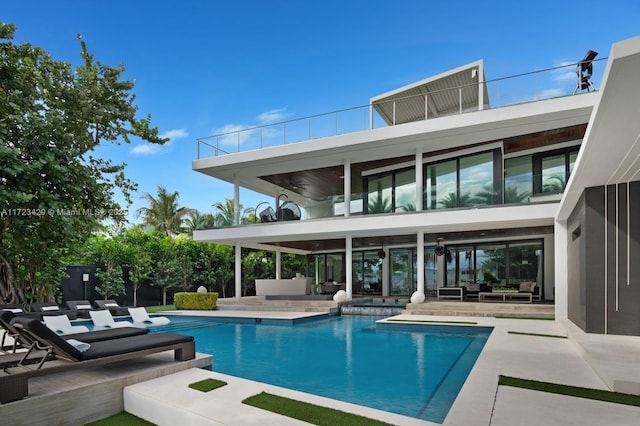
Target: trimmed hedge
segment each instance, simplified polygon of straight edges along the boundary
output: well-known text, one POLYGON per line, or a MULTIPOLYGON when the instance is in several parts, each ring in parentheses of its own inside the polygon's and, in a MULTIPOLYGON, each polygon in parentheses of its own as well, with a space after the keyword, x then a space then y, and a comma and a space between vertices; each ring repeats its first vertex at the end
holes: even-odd
POLYGON ((218 293, 214 292, 203 293, 189 292, 180 292, 174 294, 174 301, 176 309, 195 310, 215 310, 218 297, 218 293))

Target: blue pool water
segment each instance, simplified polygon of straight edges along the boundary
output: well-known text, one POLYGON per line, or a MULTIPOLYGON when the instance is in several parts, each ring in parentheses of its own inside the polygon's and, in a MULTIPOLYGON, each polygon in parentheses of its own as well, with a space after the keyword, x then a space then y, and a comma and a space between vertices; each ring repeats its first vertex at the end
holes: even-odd
POLYGON ((198 352, 212 354, 214 358, 213 370, 223 373, 430 421, 442 423, 466 379, 491 332, 491 328, 458 326, 392 324, 387 326, 376 325, 377 317, 349 316, 337 316, 294 324, 273 322, 223 321, 213 318, 171 316, 172 324, 153 328, 152 332, 177 332, 194 336, 198 352))

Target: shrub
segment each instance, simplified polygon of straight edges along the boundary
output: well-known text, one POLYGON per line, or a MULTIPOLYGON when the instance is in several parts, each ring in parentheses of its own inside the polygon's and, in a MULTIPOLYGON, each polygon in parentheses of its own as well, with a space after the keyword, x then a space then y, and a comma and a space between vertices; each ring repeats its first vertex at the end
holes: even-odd
POLYGON ((196 310, 212 310, 216 309, 216 304, 218 297, 218 293, 214 292, 203 293, 189 292, 179 292, 174 294, 174 301, 177 309, 196 310))

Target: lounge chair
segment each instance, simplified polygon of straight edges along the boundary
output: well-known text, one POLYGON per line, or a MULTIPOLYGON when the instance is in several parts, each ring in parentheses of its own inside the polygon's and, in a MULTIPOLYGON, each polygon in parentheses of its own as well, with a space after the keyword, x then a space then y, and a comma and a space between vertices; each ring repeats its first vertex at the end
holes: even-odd
POLYGON ((63 314, 68 316, 71 321, 77 319, 77 311, 69 309, 61 309, 57 303, 53 302, 35 302, 30 304, 31 310, 33 312, 38 312, 41 316, 50 315, 61 315, 63 314))
POLYGON ((48 327, 55 332, 61 334, 67 334, 87 332, 89 331, 88 327, 81 325, 72 325, 69 319, 66 315, 56 315, 54 316, 45 316, 42 318, 47 327, 48 327))
POLYGON ((94 330, 114 328, 130 327, 132 326, 131 322, 125 321, 120 321, 116 322, 113 317, 110 311, 106 309, 103 310, 89 311, 90 316, 94 324, 94 330))
POLYGON ((67 304, 68 309, 72 310, 76 312, 78 317, 88 319, 90 318, 89 311, 94 310, 91 304, 88 300, 73 300, 69 301, 66 301, 66 306, 67 304))
POLYGON ((0 375, 0 404, 21 399, 28 395, 28 378, 81 368, 99 366, 137 358, 155 353, 173 350, 175 361, 183 361, 195 359, 195 339, 191 336, 169 333, 153 333, 90 343, 88 349, 82 352, 37 320, 21 322, 14 322, 15 327, 31 337, 36 343, 35 348, 55 355, 63 363, 42 363, 36 368, 17 367, 5 375, 0 375))
MULTIPOLYGON (((6 310, 0 317, 0 324, 5 330, 7 335, 13 338, 14 344, 12 353, 0 356, 0 366, 4 369, 17 365, 23 365, 42 362, 48 354, 44 351, 40 350, 29 350, 34 344, 33 339, 14 326, 14 322, 23 323, 33 320, 23 316, 18 316, 6 310), (22 349, 22 351, 17 351, 17 349, 22 349)), ((62 336, 65 340, 76 339, 88 343, 99 341, 145 334, 150 331, 145 328, 140 328, 129 327, 122 328, 87 332, 62 336)))
POLYGON ((104 300, 94 300, 94 305, 99 309, 108 309, 113 316, 124 316, 129 315, 127 307, 120 306, 115 300, 111 299, 104 300))
POLYGON ((170 320, 166 317, 162 316, 158 316, 150 317, 144 307, 138 307, 136 308, 130 308, 128 309, 134 324, 157 325, 166 325, 170 323, 170 320))

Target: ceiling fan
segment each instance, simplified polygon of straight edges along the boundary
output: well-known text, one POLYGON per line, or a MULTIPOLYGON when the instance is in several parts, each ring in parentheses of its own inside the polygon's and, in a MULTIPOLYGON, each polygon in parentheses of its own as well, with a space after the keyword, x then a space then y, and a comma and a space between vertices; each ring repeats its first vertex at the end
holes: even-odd
POLYGON ((296 180, 294 180, 293 176, 294 175, 290 173, 288 174, 289 178, 289 182, 288 186, 292 189, 294 190, 299 189, 303 189, 310 185, 302 181, 296 180))

